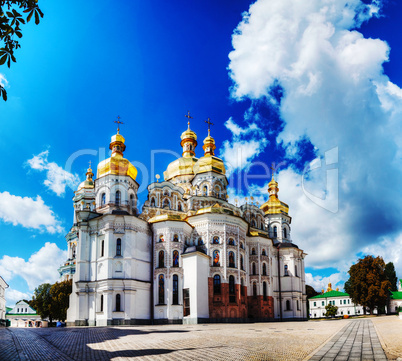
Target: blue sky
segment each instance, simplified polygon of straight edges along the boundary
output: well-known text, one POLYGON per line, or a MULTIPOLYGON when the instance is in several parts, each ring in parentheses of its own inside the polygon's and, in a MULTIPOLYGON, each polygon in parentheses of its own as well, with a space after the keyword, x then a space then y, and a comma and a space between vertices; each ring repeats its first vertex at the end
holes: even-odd
MULTIPOLYGON (((251 193, 260 203, 267 199, 268 166, 274 161, 278 167, 280 198, 290 206, 293 241, 308 253, 306 260, 307 282, 320 290, 329 280, 342 288, 351 264, 359 257, 367 253, 383 256, 386 262, 393 261, 402 278, 401 187, 401 163, 402 53, 400 48, 401 6, 396 1, 314 0, 302 3, 296 0, 218 1, 72 1, 67 3, 39 0, 45 16, 39 25, 29 24, 23 28, 22 48, 16 52, 17 62, 10 68, 0 67, 0 78, 7 88, 9 101, 0 103, 0 165, 4 176, 0 178, 0 274, 10 285, 7 295, 7 305, 30 295, 40 283, 57 281, 57 267, 65 258, 65 235, 71 225, 73 214, 71 197, 78 182, 84 179, 88 161, 95 165, 109 154, 108 144, 116 129, 114 121, 119 114, 124 124, 121 129, 127 144, 126 156, 139 170, 139 181, 143 188, 161 174, 180 151, 179 136, 186 126, 187 109, 194 117, 191 126, 202 140, 208 131, 204 120, 210 117, 214 123, 212 133, 217 143, 217 152, 226 162, 230 174, 231 198, 243 202, 251 193)), ((146 190, 140 192, 140 203, 146 198, 146 190)), ((203 154, 199 145, 197 155, 203 154)))

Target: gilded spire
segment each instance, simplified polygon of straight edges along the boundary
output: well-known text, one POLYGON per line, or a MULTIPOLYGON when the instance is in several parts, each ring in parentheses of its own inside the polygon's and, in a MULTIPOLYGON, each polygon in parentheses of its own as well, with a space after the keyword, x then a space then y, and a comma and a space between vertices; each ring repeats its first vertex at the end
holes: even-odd
POLYGON ((110 149, 112 150, 112 156, 116 154, 120 154, 122 156, 125 149, 126 148, 125 143, 125 138, 119 133, 120 129, 120 124, 124 124, 124 123, 120 121, 120 116, 117 117, 118 120, 113 121, 118 124, 117 133, 116 135, 112 136, 111 141, 109 148, 110 149))
POLYGON ((190 116, 190 112, 189 110, 187 115, 184 116, 188 118, 188 129, 182 133, 181 138, 181 143, 180 143, 183 148, 183 152, 182 156, 187 158, 190 157, 195 157, 195 148, 197 145, 197 137, 195 132, 190 129, 190 119, 194 118, 190 116))
POLYGON ((87 170, 86 177, 87 175, 87 180, 92 181, 93 175, 94 175, 91 167, 91 161, 89 161, 89 166, 87 170))
POLYGON ((208 136, 204 139, 204 143, 203 147, 204 151, 204 156, 214 156, 214 151, 216 148, 215 142, 214 138, 210 135, 210 126, 213 125, 214 125, 210 120, 210 118, 209 118, 204 122, 208 124, 208 136))

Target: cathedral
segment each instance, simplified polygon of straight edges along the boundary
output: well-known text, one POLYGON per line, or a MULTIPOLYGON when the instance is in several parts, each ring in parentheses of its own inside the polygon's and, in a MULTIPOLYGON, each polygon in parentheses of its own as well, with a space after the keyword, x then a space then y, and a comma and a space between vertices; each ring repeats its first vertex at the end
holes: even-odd
POLYGON ((62 279, 73 278, 73 287, 67 315, 67 325, 94 326, 164 323, 245 322, 283 320, 303 320, 307 318, 304 261, 306 255, 291 239, 291 219, 288 205, 278 199, 279 186, 273 175, 268 187, 268 200, 260 206, 250 203, 239 206, 228 203, 226 170, 223 161, 215 155, 215 141, 209 131, 203 142, 203 157, 196 158, 197 134, 189 128, 181 134, 182 156, 168 165, 164 175, 164 181, 151 183, 148 187, 148 195, 141 212, 137 208, 137 170, 124 156, 126 142, 119 130, 110 140, 111 157, 98 164, 96 179, 90 166, 86 174, 86 180, 80 184, 73 198, 74 210, 74 223, 66 238, 68 245, 68 260, 58 269, 62 279))

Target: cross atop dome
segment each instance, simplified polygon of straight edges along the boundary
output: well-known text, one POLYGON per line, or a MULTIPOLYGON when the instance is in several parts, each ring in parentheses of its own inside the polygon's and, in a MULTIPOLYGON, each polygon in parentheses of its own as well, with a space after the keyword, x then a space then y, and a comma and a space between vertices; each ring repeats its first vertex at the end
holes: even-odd
POLYGON ((208 119, 204 122, 208 124, 208 135, 210 135, 210 126, 215 124, 210 121, 211 120, 208 116, 208 119))
POLYGON ((118 134, 119 134, 120 128, 120 124, 125 124, 121 121, 119 120, 121 119, 120 116, 117 116, 117 122, 116 120, 113 122, 118 124, 117 133, 118 134))
POLYGON ((187 115, 184 116, 188 118, 188 130, 190 130, 190 119, 194 119, 192 118, 194 117, 190 116, 190 112, 189 110, 187 115))

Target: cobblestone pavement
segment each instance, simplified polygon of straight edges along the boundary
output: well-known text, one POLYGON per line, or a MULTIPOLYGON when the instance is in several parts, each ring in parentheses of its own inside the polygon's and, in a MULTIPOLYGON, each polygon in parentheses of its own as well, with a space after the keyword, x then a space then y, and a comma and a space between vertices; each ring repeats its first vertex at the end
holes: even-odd
POLYGON ((373 322, 379 336, 382 346, 384 349, 389 360, 395 360, 399 358, 402 361, 402 320, 395 316, 387 316, 385 317, 380 317, 370 318, 373 322))
POLYGON ((327 361, 331 360, 340 361, 386 361, 387 359, 384 352, 371 319, 359 319, 351 321, 316 353, 309 359, 312 361, 327 361))
POLYGON ((314 351, 333 337, 337 338, 338 332, 361 320, 327 320, 321 321, 274 323, 230 324, 178 325, 126 327, 98 327, 33 329, 17 328, 0 329, 0 361, 17 360, 125 360, 129 359, 142 360, 267 360, 307 360, 314 351))

